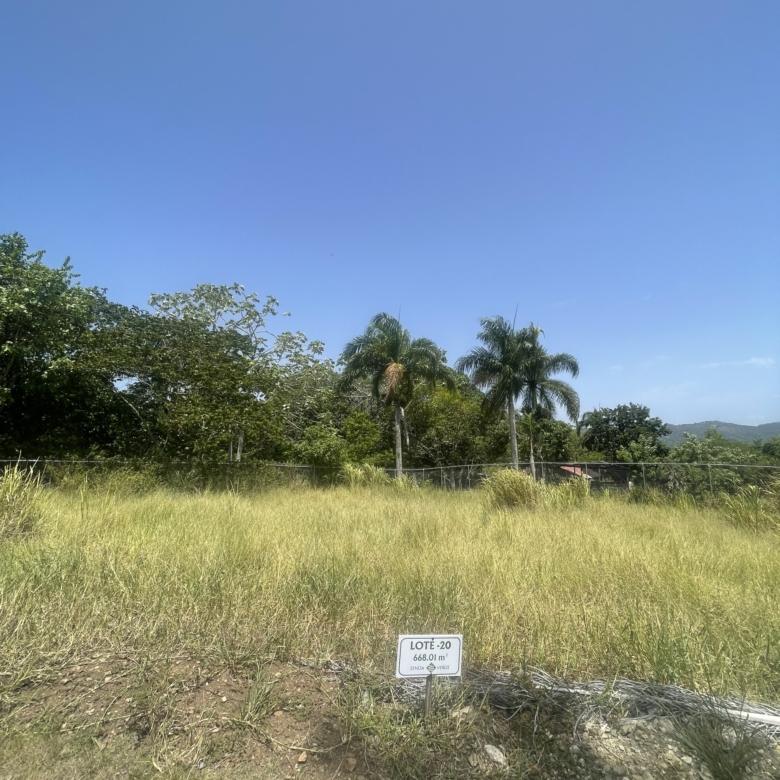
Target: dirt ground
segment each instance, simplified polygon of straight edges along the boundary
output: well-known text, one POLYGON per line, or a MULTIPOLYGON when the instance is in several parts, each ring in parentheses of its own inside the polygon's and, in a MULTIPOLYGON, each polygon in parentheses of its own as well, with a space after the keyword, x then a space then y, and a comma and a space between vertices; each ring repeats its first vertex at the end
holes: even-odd
MULTIPOLYGON (((498 712, 485 704, 449 694, 438 699, 434 718, 424 722, 415 703, 397 700, 390 682, 377 677, 346 674, 335 667, 273 662, 254 668, 208 668, 187 658, 158 660, 98 655, 49 674, 0 688, 0 778, 101 778, 184 777, 353 779, 386 778, 526 777, 575 778, 713 778, 706 759, 680 742, 677 723, 670 717, 627 718, 617 713, 605 715, 548 712, 534 706, 514 713, 498 712)), ((771 742, 757 741, 744 773, 733 777, 780 778, 780 748, 771 742)))

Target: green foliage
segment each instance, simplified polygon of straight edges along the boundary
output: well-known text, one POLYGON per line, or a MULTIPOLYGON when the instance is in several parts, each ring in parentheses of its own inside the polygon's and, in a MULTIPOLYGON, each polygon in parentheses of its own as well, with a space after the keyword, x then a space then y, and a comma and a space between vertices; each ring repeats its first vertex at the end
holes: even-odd
MULTIPOLYGON (((472 381, 447 369, 444 352, 429 339, 414 339, 395 317, 378 313, 362 334, 348 343, 342 354, 343 372, 322 356, 323 345, 296 331, 278 331, 279 303, 272 295, 264 298, 237 285, 199 284, 189 291, 153 294, 148 311, 110 303, 103 290, 81 287, 69 261, 50 268, 19 234, 0 235, 0 456, 71 457, 187 464, 194 476, 176 471, 185 484, 210 485, 252 480, 246 472, 215 473, 215 465, 294 460, 336 471, 346 462, 390 466, 394 455, 399 475, 404 456, 410 465, 421 467, 496 462, 525 459, 552 461, 614 459, 637 464, 664 458, 666 425, 637 403, 593 411, 582 418, 582 442, 574 428, 552 417, 557 405, 573 418, 578 412, 578 394, 556 374, 578 375, 578 362, 568 353, 549 354, 540 342, 542 331, 532 324, 519 330, 501 317, 482 320, 478 346, 457 363, 472 381)), ((769 472, 721 468, 715 463, 780 464, 780 438, 751 444, 728 441, 712 431, 701 439, 689 436, 669 453, 668 463, 647 468, 645 479, 671 493, 687 492, 698 500, 722 493, 734 494, 748 484, 764 485, 769 472), (714 464, 708 470, 686 466, 693 463, 714 464)), ((117 491, 132 479, 117 475, 117 491)), ((636 484, 639 466, 630 470, 636 484)))
POLYGON ((649 434, 643 433, 635 440, 619 448, 616 453, 616 460, 621 462, 640 463, 652 462, 658 460, 659 454, 657 442, 649 434))
POLYGON ((500 469, 486 478, 482 486, 488 505, 499 509, 534 508, 541 501, 541 487, 530 475, 522 471, 511 469, 500 469))
POLYGON ((407 409, 407 424, 412 435, 409 450, 409 460, 416 466, 434 466, 498 461, 505 459, 507 430, 506 421, 485 412, 482 402, 482 396, 462 378, 458 387, 421 387, 417 389, 407 409))
POLYGON ((43 263, 43 252, 29 252, 26 240, 18 234, 0 235, 0 453, 7 455, 23 452, 37 456, 77 452, 85 438, 94 444, 105 446, 112 440, 112 423, 122 419, 111 378, 93 369, 92 356, 98 345, 100 327, 111 319, 113 309, 100 290, 80 288, 68 260, 56 269, 43 263))
POLYGON ((459 370, 469 373, 476 385, 486 389, 486 403, 495 411, 504 410, 510 400, 519 402, 524 411, 535 411, 540 408, 552 414, 559 402, 574 420, 578 415, 579 404, 576 394, 566 383, 553 379, 553 375, 562 371, 577 376, 579 368, 574 357, 565 353, 549 354, 539 342, 542 330, 532 324, 525 328, 517 329, 501 316, 481 320, 481 330, 477 338, 484 344, 458 360, 457 365, 459 370))
POLYGON ((529 460, 532 440, 535 455, 539 460, 551 462, 563 462, 579 460, 582 456, 581 445, 574 428, 564 421, 542 416, 533 417, 526 414, 521 420, 518 430, 518 448, 521 460, 529 460))
POLYGON ((358 379, 370 379, 373 393, 376 399, 390 405, 406 406, 410 401, 416 384, 420 382, 434 383, 439 380, 449 379, 444 352, 430 340, 424 338, 412 339, 409 333, 396 318, 381 312, 373 317, 365 332, 348 343, 343 350, 341 358, 344 368, 342 379, 343 386, 348 387, 358 379))
POLYGON ((354 463, 366 462, 377 454, 381 446, 381 429, 377 420, 362 409, 357 408, 350 411, 344 420, 341 427, 346 444, 346 455, 348 460, 354 463))
POLYGON ((242 447, 247 455, 283 459, 294 443, 321 412, 321 398, 331 390, 329 367, 318 360, 321 344, 307 341, 301 333, 284 332, 273 338, 268 336, 269 318, 277 314, 277 301, 269 297, 263 302, 240 286, 199 285, 190 292, 151 296, 154 312, 130 312, 117 326, 111 355, 116 378, 123 383, 122 398, 136 415, 135 433, 124 442, 125 452, 153 450, 158 457, 216 462, 237 456, 242 447))
POLYGON ((21 469, 17 464, 7 468, 0 473, 0 540, 19 537, 28 535, 35 530, 40 519, 38 505, 40 494, 40 479, 30 470, 21 469))
POLYGON ((484 402, 486 408, 495 413, 505 410, 508 420, 513 465, 517 466, 519 461, 515 423, 515 405, 518 401, 527 421, 528 442, 532 471, 535 478, 534 459, 535 422, 539 419, 553 417, 557 403, 562 406, 571 419, 575 420, 579 413, 579 398, 571 386, 553 376, 562 371, 576 377, 579 369, 576 359, 568 353, 549 354, 540 342, 541 329, 533 325, 518 330, 501 316, 482 320, 478 337, 482 344, 457 361, 458 369, 469 374, 475 384, 485 390, 484 402))
POLYGON ((668 459, 673 462, 684 463, 757 463, 755 448, 745 444, 728 440, 715 430, 710 430, 704 437, 699 438, 692 434, 684 434, 683 441, 672 449, 668 459))
POLYGON ((648 407, 632 403, 613 408, 600 408, 584 414, 580 424, 580 431, 584 445, 590 449, 604 453, 608 460, 614 461, 618 459, 636 461, 641 457, 652 462, 664 456, 668 451, 662 441, 663 437, 669 433, 669 427, 658 417, 651 417, 648 407), (621 452, 623 457, 619 458, 621 452))
POLYGON ((296 455, 299 462, 327 469, 338 470, 345 461, 347 449, 345 441, 330 422, 318 422, 308 427, 304 432, 302 438, 296 445, 296 455))
MULTIPOLYGON (((416 387, 420 384, 434 385, 438 382, 452 384, 451 372, 446 365, 444 351, 427 338, 412 339, 408 331, 401 324, 399 320, 385 313, 380 313, 373 317, 364 333, 350 341, 343 350, 340 361, 343 365, 342 388, 347 389, 360 380, 369 380, 374 398, 394 409, 395 449, 396 472, 399 477, 402 471, 402 425, 405 419, 405 408, 409 403, 416 387)), ((406 427, 406 437, 408 442, 410 430, 406 427)))
POLYGON ((755 442, 752 447, 758 451, 759 455, 765 463, 776 464, 780 465, 780 436, 776 436, 764 442, 755 442))

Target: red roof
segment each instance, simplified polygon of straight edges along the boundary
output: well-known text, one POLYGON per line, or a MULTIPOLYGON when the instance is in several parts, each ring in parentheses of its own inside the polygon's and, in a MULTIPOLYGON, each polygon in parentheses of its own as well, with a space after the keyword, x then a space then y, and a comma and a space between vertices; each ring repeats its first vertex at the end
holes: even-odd
POLYGON ((564 466, 559 467, 564 471, 578 477, 583 476, 589 479, 592 479, 592 477, 584 471, 582 467, 578 466, 564 466))

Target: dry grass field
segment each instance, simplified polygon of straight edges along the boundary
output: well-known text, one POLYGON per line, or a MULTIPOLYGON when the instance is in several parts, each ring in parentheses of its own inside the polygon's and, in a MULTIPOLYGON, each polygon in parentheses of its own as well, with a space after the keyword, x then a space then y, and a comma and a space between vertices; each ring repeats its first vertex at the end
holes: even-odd
MULTIPOLYGON (((75 711, 61 687, 94 666, 118 701, 141 697, 139 685, 159 697, 163 665, 165 684, 175 685, 176 669, 262 670, 279 663, 334 660, 381 673, 392 673, 396 634, 431 631, 464 633, 466 666, 518 670, 531 665, 571 679, 622 676, 777 702, 780 698, 780 545, 777 534, 751 533, 732 526, 715 510, 685 505, 640 505, 610 496, 547 503, 532 510, 492 510, 480 494, 377 487, 277 489, 251 495, 115 490, 45 490, 35 499, 36 528, 0 540, 0 721, 7 737, 64 729, 66 715, 75 711)), ((253 695, 263 700, 262 671, 253 695)))

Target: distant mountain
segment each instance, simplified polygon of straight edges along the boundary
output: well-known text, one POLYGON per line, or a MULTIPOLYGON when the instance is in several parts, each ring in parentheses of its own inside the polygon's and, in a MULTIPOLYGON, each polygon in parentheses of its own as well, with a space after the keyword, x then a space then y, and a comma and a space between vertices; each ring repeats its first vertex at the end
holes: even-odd
POLYGON ((718 421, 705 421, 691 424, 669 425, 671 432, 664 440, 669 444, 675 444, 681 442, 685 433, 690 433, 702 438, 710 429, 715 429, 727 439, 744 442, 751 442, 759 439, 766 440, 780 435, 780 422, 773 422, 755 426, 743 425, 718 421))

